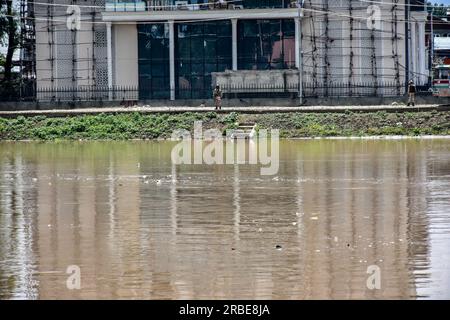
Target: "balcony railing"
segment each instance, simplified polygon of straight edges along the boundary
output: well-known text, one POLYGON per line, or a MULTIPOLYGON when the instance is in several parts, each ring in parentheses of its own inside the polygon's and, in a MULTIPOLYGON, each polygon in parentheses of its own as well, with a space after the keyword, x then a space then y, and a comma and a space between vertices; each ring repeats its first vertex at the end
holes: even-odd
POLYGON ((174 0, 148 0, 144 1, 138 0, 106 0, 105 11, 110 12, 129 12, 152 11, 192 10, 224 10, 253 9, 276 8, 283 8, 296 7, 297 0, 232 0, 228 1, 222 0, 186 0, 182 1, 174 0))

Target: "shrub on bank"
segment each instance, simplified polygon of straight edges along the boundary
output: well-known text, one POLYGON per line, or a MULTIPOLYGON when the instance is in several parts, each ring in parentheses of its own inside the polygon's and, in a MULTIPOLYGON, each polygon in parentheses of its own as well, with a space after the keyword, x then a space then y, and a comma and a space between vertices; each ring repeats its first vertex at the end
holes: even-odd
POLYGON ((202 121, 204 130, 215 127, 225 133, 227 129, 235 128, 237 122, 256 122, 259 129, 280 129, 280 136, 285 138, 306 137, 353 136, 378 135, 450 135, 450 112, 427 112, 389 113, 385 112, 365 113, 353 113, 348 111, 344 113, 294 113, 241 114, 234 112, 226 114, 211 112, 190 112, 175 114, 144 114, 138 113, 85 115, 69 117, 48 117, 44 116, 28 117, 21 116, 14 119, 0 118, 0 139, 19 140, 48 140, 65 139, 70 140, 87 139, 91 140, 100 139, 120 140, 133 139, 146 139, 169 138, 175 129, 184 129, 192 131, 195 121, 202 121))

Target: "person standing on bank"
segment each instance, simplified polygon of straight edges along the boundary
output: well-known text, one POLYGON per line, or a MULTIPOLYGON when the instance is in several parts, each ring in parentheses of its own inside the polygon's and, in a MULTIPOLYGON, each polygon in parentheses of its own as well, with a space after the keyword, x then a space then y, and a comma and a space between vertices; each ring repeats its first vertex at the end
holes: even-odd
POLYGON ((408 102, 407 106, 411 106, 409 105, 415 106, 415 101, 416 87, 413 80, 410 80, 408 86, 408 102))
POLYGON ((216 86, 213 92, 213 96, 215 104, 215 110, 221 110, 222 90, 221 92, 220 87, 221 86, 217 85, 216 86))

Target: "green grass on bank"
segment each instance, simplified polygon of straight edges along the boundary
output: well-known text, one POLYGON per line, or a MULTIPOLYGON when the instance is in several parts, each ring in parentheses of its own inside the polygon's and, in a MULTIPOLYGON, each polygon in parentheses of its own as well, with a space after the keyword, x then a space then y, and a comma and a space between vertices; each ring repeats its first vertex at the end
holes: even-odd
POLYGON ((22 116, 12 119, 0 118, 0 140, 75 140, 84 139, 88 140, 105 139, 116 140, 169 138, 175 129, 181 129, 192 130, 195 121, 203 121, 203 129, 216 128, 223 131, 234 128, 236 122, 254 121, 258 123, 258 128, 280 129, 281 137, 289 138, 300 137, 359 136, 382 135, 450 135, 450 113, 443 111, 391 113, 384 112, 364 113, 294 113, 239 114, 234 112, 227 114, 218 114, 214 112, 202 113, 189 112, 180 114, 139 114, 141 113, 87 115, 68 117, 47 117, 43 116, 27 117, 22 116))

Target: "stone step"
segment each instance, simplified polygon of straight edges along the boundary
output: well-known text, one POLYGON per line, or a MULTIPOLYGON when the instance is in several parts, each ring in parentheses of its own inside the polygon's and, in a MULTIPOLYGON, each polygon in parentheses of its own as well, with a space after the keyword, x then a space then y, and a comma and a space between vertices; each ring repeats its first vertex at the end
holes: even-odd
POLYGON ((256 132, 255 130, 256 124, 254 123, 240 123, 237 128, 231 136, 230 138, 233 139, 251 139, 255 136, 256 132))

